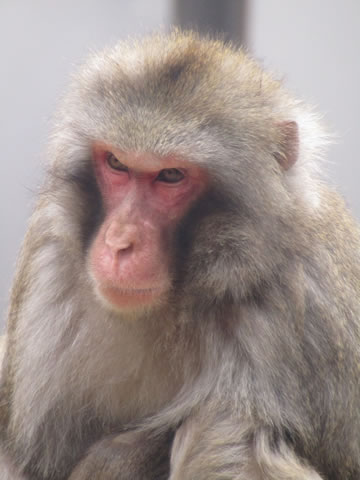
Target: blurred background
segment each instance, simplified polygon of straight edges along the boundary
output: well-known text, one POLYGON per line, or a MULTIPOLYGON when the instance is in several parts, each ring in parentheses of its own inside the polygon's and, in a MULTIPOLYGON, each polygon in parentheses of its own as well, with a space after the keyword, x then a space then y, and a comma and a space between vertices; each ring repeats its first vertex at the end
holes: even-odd
POLYGON ((343 194, 355 215, 360 219, 360 195, 359 191, 360 167, 359 157, 360 145, 360 4, 358 0, 183 0, 32 0, 0 0, 0 220, 1 230, 0 269, 0 327, 3 323, 16 258, 26 226, 36 190, 41 178, 41 168, 52 115, 58 99, 67 84, 69 75, 89 52, 114 43, 119 38, 150 33, 160 29, 166 32, 172 24, 191 27, 201 31, 223 32, 225 37, 245 46, 266 68, 276 72, 292 91, 324 113, 326 123, 337 136, 337 142, 329 151, 327 168, 329 176, 343 194))

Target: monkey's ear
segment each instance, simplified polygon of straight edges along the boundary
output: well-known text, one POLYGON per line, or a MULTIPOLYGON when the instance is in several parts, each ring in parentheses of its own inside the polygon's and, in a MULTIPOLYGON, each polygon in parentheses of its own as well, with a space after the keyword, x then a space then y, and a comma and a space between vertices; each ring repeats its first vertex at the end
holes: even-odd
POLYGON ((279 149, 279 151, 275 152, 274 155, 276 159, 282 168, 286 170, 290 169, 295 163, 298 157, 299 144, 298 127, 297 123, 294 121, 290 121, 278 124, 281 131, 281 139, 279 149))

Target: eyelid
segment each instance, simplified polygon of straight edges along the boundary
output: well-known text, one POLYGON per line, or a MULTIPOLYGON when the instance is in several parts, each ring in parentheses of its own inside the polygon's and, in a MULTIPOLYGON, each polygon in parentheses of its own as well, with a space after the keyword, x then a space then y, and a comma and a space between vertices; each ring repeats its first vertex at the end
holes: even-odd
POLYGON ((186 172, 185 170, 180 168, 173 167, 171 168, 165 168, 160 171, 157 176, 155 180, 160 182, 170 184, 168 185, 174 184, 172 185, 182 182, 186 177, 186 172), (169 171, 174 171, 179 172, 182 176, 178 181, 172 182, 171 181, 167 182, 166 180, 161 180, 161 178, 159 178, 164 172, 168 172, 169 171))
POLYGON ((117 172, 127 172, 129 171, 128 167, 119 160, 115 154, 114 154, 110 151, 109 151, 105 153, 104 158, 107 165, 112 171, 117 172), (114 167, 110 165, 110 159, 113 157, 118 163, 118 168, 114 167))

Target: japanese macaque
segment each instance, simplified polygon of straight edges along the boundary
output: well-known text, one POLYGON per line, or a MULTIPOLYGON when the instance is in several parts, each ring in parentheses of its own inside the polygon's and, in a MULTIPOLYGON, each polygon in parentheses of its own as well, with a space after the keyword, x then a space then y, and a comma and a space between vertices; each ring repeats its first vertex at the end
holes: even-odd
POLYGON ((48 153, 49 167, 20 255, 9 311, 0 389, 1 479, 15 480, 360 480, 360 235, 341 198, 320 179, 318 164, 327 138, 312 110, 298 101, 242 51, 195 34, 175 32, 131 43, 122 43, 90 59, 75 78, 58 111, 48 153))

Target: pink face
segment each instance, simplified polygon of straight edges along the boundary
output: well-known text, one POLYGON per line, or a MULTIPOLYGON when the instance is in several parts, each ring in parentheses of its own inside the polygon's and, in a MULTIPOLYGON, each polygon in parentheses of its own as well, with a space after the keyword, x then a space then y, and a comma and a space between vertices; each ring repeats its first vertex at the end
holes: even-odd
POLYGON ((202 169, 174 156, 160 158, 148 153, 126 153, 102 144, 95 144, 93 151, 96 175, 105 208, 105 218, 90 249, 90 269, 99 295, 106 303, 119 310, 140 308, 154 304, 166 295, 171 285, 169 270, 172 239, 175 228, 190 206, 207 187, 207 177, 202 169))

